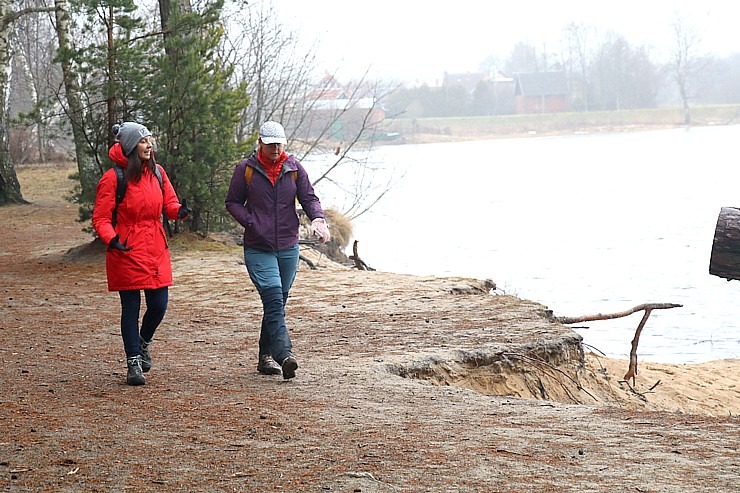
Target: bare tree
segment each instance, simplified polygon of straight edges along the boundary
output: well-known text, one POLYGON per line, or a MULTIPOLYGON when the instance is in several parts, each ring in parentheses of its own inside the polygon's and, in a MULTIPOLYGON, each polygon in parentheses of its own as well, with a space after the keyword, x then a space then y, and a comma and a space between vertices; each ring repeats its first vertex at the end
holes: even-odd
POLYGON ((590 70, 590 77, 593 97, 592 106, 601 110, 614 110, 638 108, 646 108, 655 106, 658 89, 658 68, 650 60, 647 50, 643 47, 633 48, 624 37, 613 32, 609 32, 594 54, 590 70))
MULTIPOLYGON (((303 110, 294 103, 299 100, 305 100, 311 88, 316 60, 316 45, 303 49, 296 34, 289 32, 277 21, 279 17, 271 3, 260 3, 231 14, 230 25, 240 27, 230 30, 231 51, 223 56, 232 59, 237 64, 236 78, 238 83, 247 82, 252 103, 243 113, 236 137, 242 141, 256 132, 262 121, 273 120, 281 121, 289 132, 295 132, 302 119, 303 110)), ((292 140, 295 135, 288 135, 292 140)))
POLYGON ((382 100, 391 92, 379 83, 368 82, 366 75, 355 81, 342 82, 332 73, 316 74, 316 59, 319 46, 315 43, 303 48, 297 35, 286 30, 279 22, 273 6, 268 2, 249 5, 245 10, 235 13, 229 24, 241 28, 230 31, 231 53, 226 55, 233 58, 238 66, 238 83, 247 82, 252 102, 243 115, 237 139, 255 134, 261 123, 266 120, 280 121, 286 128, 292 151, 302 160, 322 155, 322 162, 329 161, 314 180, 314 184, 330 181, 343 195, 343 213, 353 219, 368 210, 389 190, 396 178, 376 173, 378 165, 371 164, 370 150, 382 132, 382 100))
POLYGON ((518 42, 513 48, 505 64, 505 71, 509 74, 513 74, 523 72, 535 72, 541 69, 538 59, 537 49, 531 44, 523 42, 518 42))
POLYGON ((593 36, 594 28, 583 24, 572 23, 567 25, 564 31, 565 43, 564 64, 569 72, 578 83, 577 91, 571 88, 571 94, 578 94, 579 105, 585 111, 589 111, 589 85, 588 70, 591 57, 591 41, 593 36))
POLYGON ((671 62, 669 66, 672 77, 677 86, 684 111, 684 124, 691 124, 691 115, 689 101, 696 97, 695 91, 697 90, 702 74, 711 63, 711 58, 701 55, 701 39, 694 28, 678 15, 673 23, 674 40, 675 44, 671 62))

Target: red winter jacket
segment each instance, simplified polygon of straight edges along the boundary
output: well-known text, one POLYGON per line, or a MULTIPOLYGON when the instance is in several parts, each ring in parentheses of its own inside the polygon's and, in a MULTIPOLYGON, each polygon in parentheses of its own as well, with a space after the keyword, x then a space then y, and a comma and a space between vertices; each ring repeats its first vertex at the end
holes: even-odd
MULTIPOLYGON (((98 182, 92 220, 92 225, 100 238, 107 246, 118 233, 120 242, 132 249, 126 252, 110 248, 106 255, 106 268, 109 291, 155 289, 172 285, 172 269, 166 234, 161 218, 164 202, 168 219, 176 219, 181 205, 165 171, 160 167, 163 181, 164 195, 156 177, 148 168, 144 169, 141 180, 137 183, 129 182, 123 200, 118 206, 116 228, 112 227, 112 214, 115 207, 117 180, 114 168, 106 171, 98 182)), ((126 168, 128 161, 122 152, 121 145, 117 143, 109 150, 109 157, 116 163, 126 168)))

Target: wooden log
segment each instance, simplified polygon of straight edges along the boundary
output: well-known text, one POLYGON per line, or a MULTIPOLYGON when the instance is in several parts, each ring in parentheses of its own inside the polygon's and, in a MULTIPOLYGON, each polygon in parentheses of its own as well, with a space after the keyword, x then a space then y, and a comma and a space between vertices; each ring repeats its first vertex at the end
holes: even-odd
POLYGON ((711 252, 709 270, 710 274, 730 280, 740 280, 740 208, 730 207, 722 207, 719 214, 718 218, 711 252))

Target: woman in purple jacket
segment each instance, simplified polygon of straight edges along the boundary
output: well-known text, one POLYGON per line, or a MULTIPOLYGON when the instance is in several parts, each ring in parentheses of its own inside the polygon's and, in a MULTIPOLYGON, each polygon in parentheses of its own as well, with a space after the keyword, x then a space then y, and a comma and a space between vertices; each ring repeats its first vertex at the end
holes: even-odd
POLYGON ((225 202, 227 210, 244 228, 244 258, 248 273, 262 300, 263 314, 259 343, 259 356, 257 369, 260 373, 273 375, 282 373, 284 380, 293 378, 298 367, 286 325, 284 308, 296 274, 299 257, 299 220, 295 205, 296 198, 311 221, 311 233, 317 235, 322 243, 331 239, 319 199, 315 194, 305 169, 295 157, 285 153, 286 137, 284 129, 280 123, 267 121, 260 127, 257 151, 236 166, 225 202))

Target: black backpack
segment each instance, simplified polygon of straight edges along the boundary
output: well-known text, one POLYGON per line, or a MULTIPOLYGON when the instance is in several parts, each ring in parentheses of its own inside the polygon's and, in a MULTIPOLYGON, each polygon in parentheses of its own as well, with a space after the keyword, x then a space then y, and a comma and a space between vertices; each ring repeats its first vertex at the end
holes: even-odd
MULTIPOLYGON (((117 222, 117 212, 118 206, 123 199, 125 195, 127 187, 127 181, 124 175, 124 169, 122 166, 115 164, 114 168, 117 180, 115 207, 112 214, 112 220, 111 222, 114 229, 117 222)), ((164 196, 163 179, 159 166, 155 164, 155 176, 156 176, 163 194, 164 196)), ((168 221, 166 221, 166 213, 163 206, 163 214, 166 222, 165 224, 170 235, 172 237, 168 221)))

